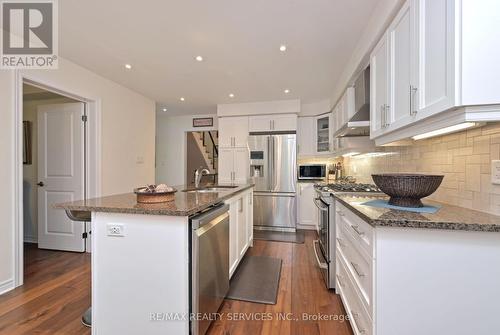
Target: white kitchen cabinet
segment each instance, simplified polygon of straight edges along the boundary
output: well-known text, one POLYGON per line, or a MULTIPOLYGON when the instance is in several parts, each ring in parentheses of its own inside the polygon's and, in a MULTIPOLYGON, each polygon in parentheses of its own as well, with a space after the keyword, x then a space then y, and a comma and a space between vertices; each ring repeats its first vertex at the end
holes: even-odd
POLYGON ((275 115, 267 115, 249 116, 249 131, 252 132, 283 131, 297 131, 297 116, 294 114, 277 114, 275 115))
POLYGON ((315 196, 314 183, 305 182, 301 183, 298 183, 298 204, 297 208, 298 212, 298 223, 302 229, 316 229, 318 222, 318 212, 316 207, 313 201, 315 196))
POLYGON ((253 190, 247 190, 225 201, 230 207, 229 213, 230 221, 229 261, 230 263, 229 271, 231 277, 244 256, 249 247, 251 247, 253 243, 253 190))
POLYGON ((297 148, 298 156, 311 156, 315 154, 314 132, 315 126, 314 127, 315 117, 298 117, 297 136, 297 148))
POLYGON ((407 0, 371 54, 371 138, 376 140, 377 146, 466 122, 492 122, 500 120, 500 92, 498 88, 500 84, 500 61, 500 37, 497 28, 500 17, 500 2, 483 0, 474 1, 454 0, 407 0), (388 79, 388 97, 384 103, 383 83, 386 75, 388 79), (390 65, 386 71, 383 65, 385 58, 390 65))
POLYGON ((412 85, 414 92, 412 103, 413 113, 424 118, 453 107, 455 103, 454 83, 455 79, 455 54, 454 50, 455 38, 455 6, 457 2, 453 0, 412 0, 412 16, 415 21, 415 29, 412 41, 412 50, 419 51, 413 53, 416 57, 412 75, 412 85))
POLYGON ((248 117, 222 117, 218 119, 219 143, 219 148, 226 147, 247 147, 248 143, 249 127, 249 122, 248 117))
POLYGON ((228 148, 222 147, 219 148, 218 169, 218 177, 219 183, 233 183, 238 184, 245 183, 249 177, 249 154, 248 147, 228 148))
POLYGON ((413 56, 411 51, 412 27, 413 21, 410 3, 408 0, 403 6, 390 26, 388 30, 389 46, 390 83, 389 90, 389 102, 386 107, 386 123, 388 128, 399 128, 412 122, 414 118, 412 99, 414 98, 414 89, 411 83, 411 73, 413 56))
POLYGON ((238 257, 241 259, 244 255, 248 247, 248 237, 247 222, 248 216, 247 218, 248 205, 246 196, 242 196, 237 202, 238 206, 238 236, 237 240, 238 250, 238 257))
POLYGON ((389 43, 387 34, 385 34, 375 47, 370 58, 370 137, 373 138, 379 136, 384 133, 387 125, 387 111, 389 87, 389 43))
POLYGON ((490 265, 500 263, 500 235, 493 233, 400 227, 372 226, 342 203, 336 200, 336 262, 336 292, 340 295, 354 333, 358 335, 413 335, 424 334, 435 335, 442 334, 444 328, 446 334, 490 334, 492 329, 499 329, 500 321, 496 315, 487 312, 497 308, 497 303, 500 298, 500 288, 498 283, 499 269, 490 265), (416 315, 440 315, 430 318, 423 323, 416 315), (463 319, 481 320, 480 323, 456 322, 463 319), (472 310, 464 310, 463 305, 478 307, 472 310), (474 292, 464 296, 462 292, 474 292))

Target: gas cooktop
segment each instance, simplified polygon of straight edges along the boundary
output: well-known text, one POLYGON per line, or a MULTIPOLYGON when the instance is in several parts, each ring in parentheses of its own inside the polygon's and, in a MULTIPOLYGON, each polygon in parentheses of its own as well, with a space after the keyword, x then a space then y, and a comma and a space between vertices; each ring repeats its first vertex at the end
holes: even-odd
POLYGON ((381 192, 379 188, 375 185, 371 184, 353 183, 336 183, 334 184, 316 184, 315 187, 318 191, 327 193, 338 192, 381 192))

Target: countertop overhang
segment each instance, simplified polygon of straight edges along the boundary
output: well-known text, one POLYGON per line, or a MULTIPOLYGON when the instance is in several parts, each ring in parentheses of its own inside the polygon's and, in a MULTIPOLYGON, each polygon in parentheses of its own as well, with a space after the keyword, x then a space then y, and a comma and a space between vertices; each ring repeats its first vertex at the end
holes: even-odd
POLYGON ((500 216, 461 207, 433 201, 423 198, 423 202, 428 205, 439 206, 440 208, 437 212, 432 214, 426 213, 421 213, 368 206, 362 204, 368 201, 376 199, 388 199, 388 196, 381 194, 366 195, 344 194, 331 194, 342 204, 359 216, 373 227, 419 228, 426 229, 452 230, 459 231, 500 232, 500 216))
POLYGON ((189 216, 202 211, 207 208, 230 198, 244 191, 253 187, 253 183, 245 184, 234 184, 235 188, 229 188, 216 192, 183 192, 182 190, 194 188, 191 186, 185 185, 173 186, 178 190, 175 194, 175 199, 168 202, 152 204, 147 204, 137 203, 137 199, 135 193, 126 193, 72 202, 68 203, 56 204, 55 208, 69 211, 88 212, 116 213, 127 214, 159 215, 172 216, 189 216))

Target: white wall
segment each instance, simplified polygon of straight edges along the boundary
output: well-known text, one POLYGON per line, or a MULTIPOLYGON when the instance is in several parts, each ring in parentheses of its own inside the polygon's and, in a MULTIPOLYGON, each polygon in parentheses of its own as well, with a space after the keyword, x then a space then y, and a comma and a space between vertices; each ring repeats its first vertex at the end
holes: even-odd
POLYGON ((169 116, 164 113, 158 112, 156 123, 156 183, 165 183, 171 185, 183 185, 186 180, 186 132, 191 131, 198 131, 217 130, 217 118, 216 114, 210 115, 180 116, 169 116), (203 128, 192 128, 192 120, 195 116, 196 118, 205 117, 214 117, 214 126, 203 128))
POLYGON ((347 86, 353 83, 358 73, 368 65, 369 61, 369 56, 372 50, 386 29, 393 18, 404 2, 404 0, 378 0, 378 3, 370 18, 366 23, 362 35, 357 44, 352 54, 341 75, 338 79, 334 90, 331 96, 331 106, 335 106, 337 102, 341 97, 347 86))
POLYGON ((306 116, 314 116, 330 112, 332 108, 331 104, 330 99, 326 99, 315 102, 309 103, 305 103, 301 104, 300 110, 299 117, 306 116))
POLYGON ((221 117, 224 116, 238 116, 251 115, 274 114, 298 114, 300 111, 300 100, 296 99, 292 100, 280 100, 260 102, 241 103, 223 104, 217 104, 217 116, 221 117))
MULTIPOLYGON (((154 101, 64 59, 59 58, 59 70, 31 70, 20 73, 34 81, 43 83, 48 86, 96 101, 101 108, 102 127, 100 131, 101 141, 101 194, 106 195, 131 191, 136 186, 154 181, 155 121, 155 105, 154 101), (142 158, 143 163, 137 164, 137 158, 142 158)), ((12 287, 14 275, 14 223, 16 218, 15 203, 16 198, 14 180, 15 172, 17 164, 14 160, 15 154, 14 130, 17 125, 14 124, 15 110, 15 72, 11 70, 0 70, 0 112, 1 116, 0 151, 4 160, 0 166, 0 183, 4 188, 0 195, 0 292, 12 287)))

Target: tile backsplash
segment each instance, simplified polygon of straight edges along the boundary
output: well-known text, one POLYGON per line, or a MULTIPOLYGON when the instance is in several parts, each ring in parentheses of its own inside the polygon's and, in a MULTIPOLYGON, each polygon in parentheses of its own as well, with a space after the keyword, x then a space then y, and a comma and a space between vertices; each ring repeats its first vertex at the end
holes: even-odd
POLYGON ((355 176, 358 182, 373 183, 371 174, 376 173, 400 172, 421 173, 436 173, 445 175, 443 182, 437 191, 430 198, 441 202, 500 215, 500 185, 491 184, 491 160, 500 160, 500 122, 461 132, 414 142, 411 146, 401 147, 383 147, 384 156, 364 157, 352 157, 344 158, 344 168, 347 175, 355 176))

